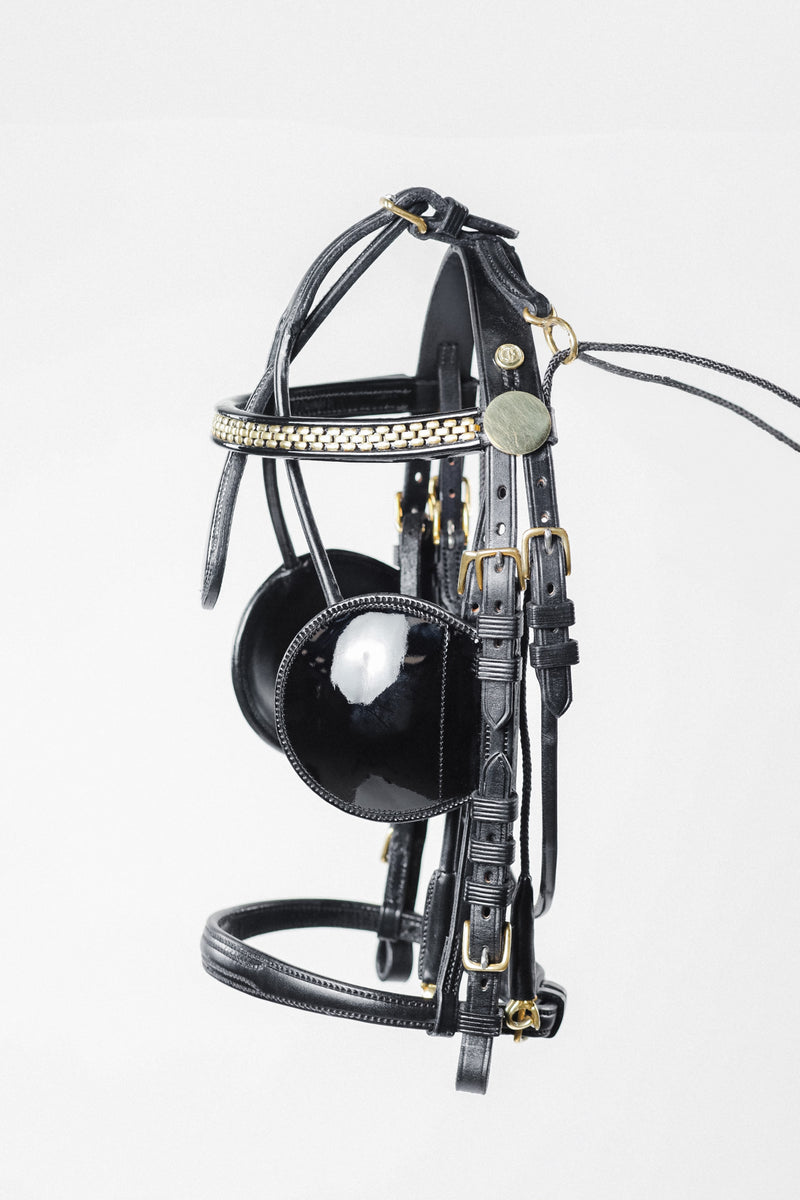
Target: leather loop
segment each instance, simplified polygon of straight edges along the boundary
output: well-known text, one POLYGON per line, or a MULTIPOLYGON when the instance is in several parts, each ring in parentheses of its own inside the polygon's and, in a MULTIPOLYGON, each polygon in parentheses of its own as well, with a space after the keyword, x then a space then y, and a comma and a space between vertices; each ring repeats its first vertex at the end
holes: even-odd
MULTIPOLYGON (((322 926, 376 931, 380 912, 379 906, 332 900, 288 900, 249 905, 221 911, 209 918, 201 944, 203 965, 210 974, 228 985, 258 997, 290 1006, 368 1022, 429 1030, 433 1025, 434 1006, 432 1001, 352 985, 299 969, 245 943, 243 939, 282 929, 322 926)), ((418 940, 421 918, 412 913, 404 919, 402 933, 406 940, 418 940)))
MULTIPOLYGON (((414 236, 422 240, 431 239, 452 241, 481 234, 514 239, 518 232, 510 227, 469 213, 466 207, 450 197, 443 197, 430 189, 420 188, 410 188, 391 197, 397 206, 423 216, 427 229, 424 234, 412 223, 408 223, 408 230, 414 236), (426 214, 425 203, 433 209, 432 215, 426 214)), ((395 218, 401 222, 404 218, 395 218)))
POLYGON ((462 228, 469 218, 469 213, 467 208, 450 197, 445 197, 441 209, 437 211, 434 217, 427 219, 428 229, 427 236, 444 241, 454 241, 461 232, 462 228))
MULTIPOLYGON (((378 906, 333 900, 284 900, 244 905, 215 913, 208 919, 201 943, 203 968, 218 981, 259 998, 310 1011, 378 1024, 435 1032, 436 1001, 358 986, 300 969, 246 943, 245 939, 284 929, 318 927, 376 930, 379 911, 378 906)), ((545 982, 538 1000, 543 1025, 537 1036, 554 1036, 563 1013, 564 993, 557 985, 545 982)), ((409 943, 420 938, 420 917, 410 913, 404 923, 403 936, 409 943)), ((466 1008, 455 1006, 452 1033, 462 1022, 471 1023, 466 1008)))
POLYGON ((567 639, 564 643, 557 645, 530 645, 530 663, 536 670, 548 670, 577 664, 579 660, 579 652, 578 643, 572 639, 567 639))
POLYGON ((476 796, 471 799, 471 813, 474 820, 487 821, 502 823, 513 823, 519 815, 519 802, 516 794, 505 797, 496 797, 476 796))
POLYGON ((408 979, 411 973, 413 965, 413 948, 409 942, 393 941, 381 938, 378 943, 378 949, 376 953, 376 972, 381 982, 401 982, 408 979))
POLYGON ((514 861, 515 853, 515 843, 512 839, 502 842, 490 842, 472 838, 469 849, 469 856, 472 861, 478 861, 483 864, 496 864, 508 865, 514 861))
POLYGON ((528 624, 531 628, 540 629, 552 629, 569 627, 575 623, 575 613, 573 601, 566 599, 562 602, 554 604, 539 604, 527 603, 525 612, 528 624))
POLYGON ((476 662, 476 673, 478 678, 482 680, 501 682, 519 682, 522 672, 522 661, 518 658, 511 660, 500 660, 484 657, 479 657, 476 662))
POLYGON ((477 620, 476 630, 480 638, 501 638, 518 639, 522 636, 524 625, 523 613, 518 612, 507 614, 480 613, 477 620))
POLYGON ((491 905, 506 907, 510 901, 513 890, 512 882, 508 881, 501 885, 488 884, 469 879, 466 886, 466 898, 470 904, 491 905))
POLYGON ((458 1023, 459 1031, 480 1034, 485 1037, 496 1037, 501 1033, 502 1025, 502 1018, 499 1011, 488 1013, 472 1013, 461 1010, 458 1023))

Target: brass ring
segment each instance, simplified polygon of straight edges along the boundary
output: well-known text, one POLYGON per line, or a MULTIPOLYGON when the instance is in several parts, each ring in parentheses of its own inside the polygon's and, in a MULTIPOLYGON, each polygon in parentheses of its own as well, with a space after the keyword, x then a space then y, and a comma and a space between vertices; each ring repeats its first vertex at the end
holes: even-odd
POLYGON ((538 317, 526 306, 523 310, 523 316, 526 322, 543 329, 546 342, 553 355, 557 355, 561 352, 555 341, 553 330, 556 326, 562 328, 567 332, 570 344, 568 352, 563 360, 565 364, 574 361, 578 355, 578 340, 573 328, 565 319, 559 317, 554 307, 551 307, 551 311, 546 317, 538 317))

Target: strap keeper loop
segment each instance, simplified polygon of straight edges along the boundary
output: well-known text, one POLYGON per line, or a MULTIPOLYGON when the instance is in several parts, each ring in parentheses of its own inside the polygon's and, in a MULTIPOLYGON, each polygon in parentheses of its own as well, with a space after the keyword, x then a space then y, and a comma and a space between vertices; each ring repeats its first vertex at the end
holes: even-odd
POLYGON ((474 820, 491 821, 509 824, 515 822, 519 814, 519 797, 515 794, 509 797, 501 798, 473 797, 471 804, 471 816, 474 820))
POLYGON ((478 657, 476 664, 476 674, 478 679, 493 682, 519 682, 522 677, 522 659, 516 655, 513 659, 496 659, 484 657, 478 657))
POLYGON ((498 614, 482 613, 478 616, 476 629, 479 637, 490 639, 499 638, 518 639, 522 636, 524 623, 521 611, 510 614, 498 614))
POLYGON ((526 605, 526 613, 528 624, 532 629, 540 628, 553 629, 569 627, 575 623, 575 614, 574 605, 571 600, 567 599, 562 602, 554 604, 536 604, 531 602, 526 605))
POLYGON ((576 665, 579 661, 578 643, 573 639, 567 639, 563 644, 553 645, 530 645, 530 661, 532 666, 539 671, 576 665))
POLYGON ((516 844, 514 840, 510 839, 504 842, 491 842, 471 839, 469 846, 469 858, 472 863, 478 862, 482 864, 493 865, 511 865, 515 860, 516 844))

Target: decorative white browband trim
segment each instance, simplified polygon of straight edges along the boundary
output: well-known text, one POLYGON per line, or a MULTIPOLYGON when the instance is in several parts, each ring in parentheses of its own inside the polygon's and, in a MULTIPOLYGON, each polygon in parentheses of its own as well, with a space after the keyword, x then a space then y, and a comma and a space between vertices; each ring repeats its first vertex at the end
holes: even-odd
POLYGON ((386 417, 380 423, 348 422, 340 419, 334 423, 311 424, 292 419, 281 422, 247 419, 220 409, 215 418, 212 429, 213 439, 230 449, 269 455, 291 454, 328 456, 358 452, 371 455, 402 456, 411 457, 420 452, 446 453, 448 447, 457 445, 460 452, 480 448, 480 427, 477 410, 386 423, 386 417))

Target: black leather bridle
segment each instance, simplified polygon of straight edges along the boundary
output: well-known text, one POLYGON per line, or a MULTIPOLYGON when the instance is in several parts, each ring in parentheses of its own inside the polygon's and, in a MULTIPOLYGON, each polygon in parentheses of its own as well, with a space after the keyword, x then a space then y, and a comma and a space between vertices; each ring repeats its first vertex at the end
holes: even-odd
MULTIPOLYGON (((573 606, 566 593, 571 547, 558 515, 552 452, 556 439, 549 389, 556 368, 577 356, 623 374, 626 370, 585 354, 594 349, 651 353, 653 348, 576 343, 571 330, 526 279, 510 240, 516 231, 470 214, 463 205, 425 189, 407 189, 333 241, 310 267, 279 323, 266 371, 252 395, 219 406, 212 436, 227 452, 210 531, 202 602, 213 607, 221 584, 234 505, 247 456, 262 457, 267 501, 284 563, 253 597, 242 619, 233 658, 234 687, 248 722, 267 742, 282 747, 305 782, 344 811, 393 823, 386 850, 387 882, 382 905, 314 899, 255 903, 219 911, 209 919, 202 939, 203 964, 213 977, 255 996, 313 1011, 445 1036, 462 1035, 456 1088, 484 1093, 495 1038, 554 1037, 564 1016, 565 991, 547 979, 534 954, 534 923, 551 905, 557 872, 557 722, 572 702, 571 669, 578 659, 573 606), (448 246, 426 317, 417 374, 290 389, 289 363, 364 270, 404 231, 448 246), (397 501, 399 541, 396 568, 348 551, 325 550, 305 491, 302 461, 402 461, 406 473, 397 501), (377 974, 383 982, 409 978, 416 943, 422 996, 358 987, 298 969, 248 944, 248 939, 271 931, 309 926, 370 930, 378 935, 377 974), (531 768, 524 669, 530 660, 540 688, 542 844, 538 891, 534 889, 528 853, 531 768), (415 908, 427 819, 445 812, 442 851, 419 914, 415 908), (277 460, 283 459, 309 553, 297 556, 283 515, 277 482, 277 460), (553 350, 553 327, 564 325, 571 347, 556 353, 541 384, 530 325, 543 325, 553 350), (480 490, 470 544, 463 463, 468 453, 480 459, 480 490), (324 280, 342 255, 371 237, 326 293, 316 299, 324 280), (515 878, 515 825, 520 820, 520 870, 515 878), (525 493, 517 505, 518 464, 525 493), (341 664, 355 646, 355 667, 341 664)), ((626 372, 689 390, 755 418, 725 400, 665 377, 626 372)), ((724 368, 797 403, 797 398, 753 376, 724 368)), ((797 444, 756 418, 755 422, 797 450, 797 444)), ((719 365, 680 354, 703 367, 719 365)))

